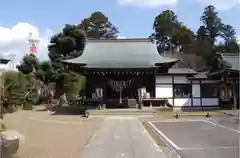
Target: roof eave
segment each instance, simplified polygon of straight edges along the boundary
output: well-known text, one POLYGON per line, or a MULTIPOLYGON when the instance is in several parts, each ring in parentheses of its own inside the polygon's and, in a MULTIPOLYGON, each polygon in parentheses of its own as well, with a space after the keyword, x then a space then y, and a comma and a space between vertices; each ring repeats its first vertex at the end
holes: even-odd
POLYGON ((11 61, 9 59, 0 59, 0 64, 7 64, 11 61))
POLYGON ((80 60, 80 62, 78 58, 79 58, 79 57, 76 58, 64 60, 61 60, 62 63, 69 64, 75 64, 82 65, 83 66, 87 64, 86 62, 80 60))
POLYGON ((164 64, 167 64, 171 67, 176 64, 176 63, 180 61, 180 60, 177 59, 175 60, 163 62, 155 62, 154 65, 156 66, 160 66, 164 64))

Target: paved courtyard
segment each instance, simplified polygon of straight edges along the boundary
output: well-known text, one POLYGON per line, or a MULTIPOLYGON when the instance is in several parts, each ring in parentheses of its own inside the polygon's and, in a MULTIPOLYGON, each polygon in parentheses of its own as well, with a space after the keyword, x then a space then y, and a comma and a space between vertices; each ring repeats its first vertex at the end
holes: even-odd
POLYGON ((110 118, 105 120, 103 125, 100 129, 95 135, 87 146, 82 158, 166 158, 166 156, 162 150, 158 147, 154 141, 143 127, 141 123, 135 118, 124 119, 124 117, 120 118, 110 118))
POLYGON ((238 158, 240 149, 239 144, 240 133, 239 126, 239 119, 235 117, 226 117, 222 118, 214 118, 194 120, 186 120, 164 121, 153 121, 149 123, 160 136, 169 146, 171 148, 176 151, 181 158, 207 158, 205 157, 214 158, 238 158))
POLYGON ((20 147, 18 152, 14 158, 89 158, 167 158, 163 151, 159 147, 144 128, 137 118, 133 117, 107 117, 102 119, 98 118, 83 118, 78 115, 52 115, 46 111, 20 111, 12 114, 7 114, 4 119, 8 129, 17 131, 22 134, 20 147))
POLYGON ((14 158, 80 158, 85 146, 90 140, 92 136, 97 130, 101 125, 102 119, 95 119, 91 118, 87 119, 75 115, 51 115, 46 111, 41 112, 33 111, 20 111, 18 112, 5 115, 4 121, 8 129, 17 131, 23 135, 23 140, 20 145, 19 151, 14 158))

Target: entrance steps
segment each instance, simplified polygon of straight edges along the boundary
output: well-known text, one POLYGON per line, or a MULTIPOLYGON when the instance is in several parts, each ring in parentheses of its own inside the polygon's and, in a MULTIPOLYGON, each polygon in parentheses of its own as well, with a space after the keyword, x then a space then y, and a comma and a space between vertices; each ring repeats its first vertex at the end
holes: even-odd
POLYGON ((144 117, 151 117, 156 113, 156 109, 148 108, 144 108, 140 109, 108 109, 94 110, 96 109, 92 110, 88 110, 88 111, 90 115, 90 117, 93 116, 127 116, 144 117))

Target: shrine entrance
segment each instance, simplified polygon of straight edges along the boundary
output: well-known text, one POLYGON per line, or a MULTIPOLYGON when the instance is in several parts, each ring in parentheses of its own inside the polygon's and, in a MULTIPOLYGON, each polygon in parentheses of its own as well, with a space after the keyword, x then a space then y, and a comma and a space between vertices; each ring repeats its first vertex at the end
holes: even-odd
POLYGON ((106 94, 108 97, 108 99, 114 99, 118 98, 121 99, 125 98, 136 99, 138 97, 137 94, 137 89, 142 86, 141 85, 140 81, 137 80, 141 80, 141 77, 137 77, 139 78, 134 78, 126 80, 119 80, 107 79, 106 94))
POLYGON ((87 80, 86 86, 88 87, 86 90, 86 97, 90 99, 91 98, 96 98, 92 96, 94 96, 98 99, 102 100, 103 105, 105 103, 107 108, 119 108, 127 106, 128 105, 124 105, 127 99, 132 104, 130 105, 136 104, 134 105, 135 107, 140 97, 139 94, 139 89, 144 88, 148 91, 151 96, 155 96, 155 77, 153 71, 153 69, 145 69, 145 72, 143 69, 138 71, 133 72, 130 70, 116 70, 115 68, 115 73, 110 72, 106 70, 105 71, 102 69, 98 69, 98 71, 95 70, 94 72, 90 71, 88 71, 87 80), (98 95, 98 89, 102 89, 102 95, 98 95))
MULTIPOLYGON (((146 87, 149 89, 151 88, 150 85, 147 83, 153 83, 148 79, 152 79, 151 74, 151 76, 141 75, 143 76, 139 76, 129 77, 129 76, 124 79, 120 77, 118 78, 113 77, 109 78, 104 77, 105 79, 105 83, 106 87, 105 91, 106 97, 107 108, 125 108, 135 106, 138 102, 140 96, 139 95, 139 89, 145 87, 146 87), (129 102, 131 99, 131 105, 129 102)), ((153 90, 151 89, 151 93, 153 90)))

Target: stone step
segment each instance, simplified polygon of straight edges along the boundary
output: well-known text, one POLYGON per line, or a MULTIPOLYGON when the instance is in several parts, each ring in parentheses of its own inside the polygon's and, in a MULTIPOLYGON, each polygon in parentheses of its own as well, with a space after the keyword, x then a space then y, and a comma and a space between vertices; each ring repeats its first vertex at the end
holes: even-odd
POLYGON ((109 109, 93 110, 89 110, 87 111, 91 114, 89 115, 125 115, 123 116, 128 115, 155 115, 153 114, 157 111, 154 109, 146 108, 148 109, 109 109))

